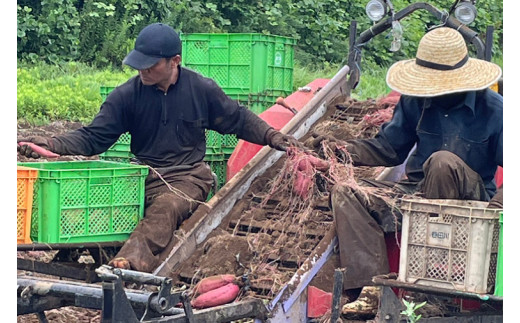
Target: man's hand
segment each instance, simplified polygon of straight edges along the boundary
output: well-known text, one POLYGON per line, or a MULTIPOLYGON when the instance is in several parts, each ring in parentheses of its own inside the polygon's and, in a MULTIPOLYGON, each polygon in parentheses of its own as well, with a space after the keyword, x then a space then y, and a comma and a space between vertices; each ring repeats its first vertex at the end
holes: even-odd
POLYGON ((311 146, 323 159, 325 154, 322 148, 324 145, 333 151, 335 155, 339 162, 344 163, 352 163, 351 157, 347 155, 346 151, 349 151, 350 144, 345 141, 336 138, 330 135, 323 134, 313 133, 311 137, 306 142, 306 144, 311 146))
POLYGON ((270 128, 266 135, 266 141, 269 146, 276 149, 280 151, 286 151, 289 146, 297 147, 303 149, 304 149, 304 145, 291 135, 284 134, 280 132, 270 128))
POLYGON ((17 149, 20 155, 27 157, 36 159, 42 157, 54 157, 59 156, 52 153, 52 145, 49 139, 45 137, 39 136, 32 136, 34 137, 22 138, 17 139, 18 144, 17 145, 17 149), (32 147, 26 144, 19 144, 22 143, 32 143, 48 151, 46 152, 41 150, 36 147, 32 147))
POLYGON ((312 139, 310 139, 310 143, 313 148, 318 149, 322 147, 322 142, 327 141, 325 142, 334 143, 338 146, 346 146, 347 142, 337 139, 333 136, 314 133, 312 135, 312 139))

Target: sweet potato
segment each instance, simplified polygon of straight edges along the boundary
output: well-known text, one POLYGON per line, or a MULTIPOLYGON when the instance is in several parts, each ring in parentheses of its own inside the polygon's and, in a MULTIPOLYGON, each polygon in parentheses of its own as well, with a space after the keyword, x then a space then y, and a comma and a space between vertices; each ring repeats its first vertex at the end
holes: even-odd
POLYGON ((297 194, 303 199, 307 198, 312 182, 312 175, 311 177, 308 173, 301 171, 297 171, 295 175, 296 175, 293 183, 293 191, 297 194))
POLYGON ((320 171, 327 171, 329 168, 329 163, 326 161, 312 155, 307 155, 306 158, 314 168, 320 171))
POLYGON ((310 171, 312 166, 312 165, 309 159, 305 157, 306 158, 302 158, 298 163, 297 170, 300 171, 310 171))
POLYGON ((329 167, 329 163, 326 161, 314 156, 309 154, 305 154, 304 156, 298 163, 297 169, 301 171, 305 171, 306 172, 315 169, 321 171, 327 171, 329 167))
POLYGON ((56 158, 61 156, 59 155, 41 147, 31 142, 19 142, 18 144, 21 146, 26 145, 30 147, 33 151, 37 153, 41 156, 47 158, 56 158))
POLYGON ((194 288, 194 295, 203 294, 209 291, 216 289, 225 285, 231 283, 235 282, 236 277, 231 274, 225 274, 221 275, 216 275, 207 277, 198 282, 194 288))
POLYGON ((211 290, 196 297, 191 303, 192 308, 201 309, 221 305, 229 303, 233 301, 237 297, 240 290, 239 286, 233 283, 229 283, 216 289, 211 290))

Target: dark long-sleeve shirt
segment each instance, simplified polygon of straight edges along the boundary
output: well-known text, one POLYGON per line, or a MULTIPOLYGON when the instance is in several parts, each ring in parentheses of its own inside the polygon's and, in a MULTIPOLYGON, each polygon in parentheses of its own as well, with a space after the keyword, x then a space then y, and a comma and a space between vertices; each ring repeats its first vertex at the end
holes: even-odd
POLYGON ((498 166, 503 166, 503 97, 489 89, 467 93, 465 99, 458 107, 444 107, 437 104, 435 99, 412 97, 403 95, 395 108, 392 120, 382 126, 375 138, 371 139, 349 141, 354 165, 377 166, 395 166, 403 163, 414 145, 417 145, 415 150, 410 156, 406 165, 406 174, 410 182, 420 182, 424 177, 422 167, 427 158, 434 152, 442 150, 450 151, 460 157, 467 165, 481 176, 487 191, 491 197, 496 193, 496 186, 494 176, 498 166))
POLYGON ((53 138, 53 145, 57 153, 64 155, 81 155, 90 156, 105 152, 125 131, 131 134, 131 152, 141 161, 153 167, 161 167, 183 165, 192 165, 203 160, 206 148, 205 129, 215 130, 222 134, 236 134, 238 138, 257 144, 265 145, 265 135, 270 126, 255 114, 228 97, 214 81, 186 68, 179 67, 178 81, 164 92, 156 86, 147 86, 142 83, 139 76, 135 76, 112 91, 102 105, 99 112, 90 124, 75 131, 53 138))

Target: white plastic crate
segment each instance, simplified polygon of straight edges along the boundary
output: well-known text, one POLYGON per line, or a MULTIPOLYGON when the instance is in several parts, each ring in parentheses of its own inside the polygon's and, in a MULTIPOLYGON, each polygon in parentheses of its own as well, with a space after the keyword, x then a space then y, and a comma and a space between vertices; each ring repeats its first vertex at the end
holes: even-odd
POLYGON ((428 200, 424 199, 412 200, 403 199, 400 206, 403 215, 399 275, 398 280, 404 282, 461 291, 479 293, 491 293, 495 283, 497 258, 499 239, 499 218, 501 210, 486 209, 487 202, 454 200, 428 200))

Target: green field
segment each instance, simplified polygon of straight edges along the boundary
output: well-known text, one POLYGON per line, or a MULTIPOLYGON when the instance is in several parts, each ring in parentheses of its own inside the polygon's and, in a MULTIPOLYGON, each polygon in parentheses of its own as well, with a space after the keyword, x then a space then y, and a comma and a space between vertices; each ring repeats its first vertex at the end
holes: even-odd
MULTIPOLYGON (((17 71, 17 120, 36 125, 46 124, 52 121, 60 120, 77 121, 85 123, 89 122, 97 112, 102 102, 100 91, 100 86, 116 86, 124 82, 137 72, 126 67, 122 70, 113 70, 109 69, 99 70, 80 63, 72 63, 57 65, 41 64, 32 66, 19 64, 17 71)), ((357 99, 375 98, 388 92, 385 82, 385 76, 386 70, 382 69, 378 70, 371 69, 367 72, 363 73, 358 87, 353 91, 352 96, 357 99)), ((341 65, 332 65, 319 69, 313 69, 295 62, 293 78, 294 82, 294 91, 318 78, 332 78, 340 69, 341 65)))

